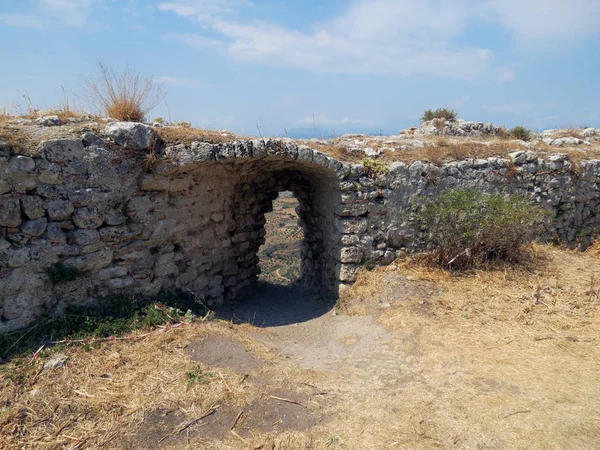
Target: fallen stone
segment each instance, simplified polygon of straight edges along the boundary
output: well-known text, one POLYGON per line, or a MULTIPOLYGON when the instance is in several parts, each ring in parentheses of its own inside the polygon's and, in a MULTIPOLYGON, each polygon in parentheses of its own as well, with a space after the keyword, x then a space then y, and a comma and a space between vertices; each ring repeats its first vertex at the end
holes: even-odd
POLYGON ((63 124, 63 123, 60 118, 56 115, 51 115, 49 116, 44 116, 37 119, 36 119, 35 123, 38 125, 48 127, 55 126, 59 126, 63 124))
POLYGON ((155 137, 155 133, 151 127, 142 123, 126 122, 117 122, 109 125, 103 130, 103 135, 113 140, 117 145, 125 147, 133 147, 141 149, 148 149, 152 144, 155 137))
POLYGON ((65 366, 68 361, 68 359, 65 355, 61 354, 57 354, 50 358, 44 365, 44 369, 47 370, 51 370, 59 368, 65 366))

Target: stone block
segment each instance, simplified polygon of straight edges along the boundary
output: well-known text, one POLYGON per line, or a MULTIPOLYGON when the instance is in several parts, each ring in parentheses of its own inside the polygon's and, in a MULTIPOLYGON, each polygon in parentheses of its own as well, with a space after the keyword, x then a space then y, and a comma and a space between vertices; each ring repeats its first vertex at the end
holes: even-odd
POLYGON ((66 200, 52 200, 47 202, 47 208, 48 214, 51 220, 56 221, 61 221, 69 219, 74 211, 73 205, 70 201, 66 200))
POLYGON ((9 227, 18 227, 22 223, 21 215, 21 211, 20 204, 18 199, 10 198, 0 198, 0 226, 9 227))
POLYGON ((73 217, 73 220, 76 226, 83 229, 95 229, 101 226, 104 222, 104 218, 102 214, 100 214, 98 210, 92 208, 84 207, 77 209, 73 217))

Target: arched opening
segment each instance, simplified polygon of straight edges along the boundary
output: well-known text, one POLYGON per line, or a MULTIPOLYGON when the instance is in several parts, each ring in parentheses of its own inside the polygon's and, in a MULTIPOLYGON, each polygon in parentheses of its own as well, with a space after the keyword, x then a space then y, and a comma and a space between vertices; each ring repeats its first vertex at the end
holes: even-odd
POLYGON ((272 202, 272 211, 265 213, 265 241, 258 251, 260 273, 258 277, 261 284, 273 284, 287 286, 302 282, 302 276, 300 264, 301 260, 301 246, 304 236, 303 228, 298 215, 300 206, 292 191, 281 191, 272 202))
POLYGON ((334 305, 339 278, 340 228, 337 214, 339 202, 339 183, 334 174, 325 168, 304 162, 265 158, 259 162, 241 163, 234 166, 238 182, 234 185, 229 232, 232 244, 227 250, 229 263, 224 278, 224 298, 235 308, 233 320, 250 321, 256 325, 271 326, 305 321, 324 313, 334 305), (275 241, 268 234, 276 229, 280 232, 275 241), (237 261, 234 268, 230 261, 237 261))

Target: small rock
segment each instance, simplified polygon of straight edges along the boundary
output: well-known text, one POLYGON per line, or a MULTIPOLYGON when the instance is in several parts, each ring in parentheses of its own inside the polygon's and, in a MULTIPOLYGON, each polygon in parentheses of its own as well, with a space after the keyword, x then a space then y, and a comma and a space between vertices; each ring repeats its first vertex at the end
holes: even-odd
POLYGON ((65 355, 61 354, 57 354, 50 358, 44 365, 44 369, 46 370, 50 370, 58 368, 65 366, 68 360, 68 359, 65 355))
POLYGON ((23 223, 22 228, 22 232, 27 236, 36 237, 41 235, 46 231, 47 220, 44 218, 34 220, 30 220, 23 223))
POLYGON ((105 144, 101 137, 95 134, 90 132, 87 132, 82 135, 82 141, 85 147, 91 147, 89 146, 104 148, 105 144))
POLYGON ((142 123, 126 122, 117 122, 109 125, 104 129, 103 134, 114 141, 118 145, 125 147, 136 147, 140 149, 146 149, 150 147, 155 137, 155 133, 151 127, 142 123))
POLYGON ((44 116, 39 118, 35 121, 37 125, 46 126, 44 127, 59 126, 63 124, 63 123, 59 117, 55 115, 52 115, 48 116, 44 116))
POLYGON ((11 152, 11 146, 7 143, 3 141, 0 141, 0 157, 9 157, 11 152))
POLYGON ((583 137, 590 138, 588 137, 593 137, 600 133, 599 131, 593 128, 587 128, 582 131, 582 132, 583 137))
POLYGON ((5 173, 25 172, 27 173, 33 171, 35 168, 35 161, 31 158, 26 156, 18 155, 10 158, 8 166, 5 173))
POLYGON ((97 228, 101 226, 104 220, 103 216, 96 210, 87 207, 83 207, 78 209, 75 213, 73 219, 76 226, 80 228, 87 229, 93 229, 97 228))
POLYGON ((373 148, 368 147, 364 149, 364 152, 367 157, 377 157, 379 156, 381 152, 378 150, 373 149, 373 148))
POLYGON ((522 151, 518 151, 510 153, 509 152, 509 156, 515 164, 521 164, 526 162, 527 160, 527 156, 526 152, 522 151))
POLYGON ((581 139, 575 137, 569 136, 571 137, 566 137, 555 139, 550 143, 548 145, 563 147, 564 146, 573 146, 585 144, 589 145, 589 143, 581 139))
POLYGON ((68 219, 74 211, 74 207, 70 201, 62 200, 55 200, 49 202, 47 208, 49 216, 53 221, 60 221, 68 219))
POLYGON ((126 221, 126 217, 121 213, 116 213, 106 218, 105 223, 108 225, 112 226, 116 226, 124 224, 126 221))

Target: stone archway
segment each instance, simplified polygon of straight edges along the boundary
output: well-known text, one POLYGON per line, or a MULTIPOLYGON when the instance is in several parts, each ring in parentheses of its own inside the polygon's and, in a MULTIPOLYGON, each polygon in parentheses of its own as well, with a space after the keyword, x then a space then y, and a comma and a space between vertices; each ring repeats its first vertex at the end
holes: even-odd
POLYGON ((291 191, 299 203, 299 217, 304 236, 300 246, 300 262, 301 280, 313 285, 324 295, 333 295, 337 286, 337 271, 340 235, 335 214, 335 206, 339 201, 339 191, 335 177, 325 171, 316 169, 308 165, 278 160, 264 160, 259 166, 247 165, 238 165, 235 169, 246 179, 234 187, 235 200, 233 205, 232 218, 236 223, 246 223, 241 232, 237 230, 235 236, 243 235, 233 240, 241 241, 239 248, 239 257, 243 262, 240 269, 249 271, 248 276, 241 284, 229 282, 226 292, 226 298, 232 298, 236 296, 239 289, 254 284, 258 272, 258 250, 264 242, 265 230, 265 214, 271 210, 273 201, 281 191, 291 191), (249 241, 243 241, 247 236, 249 241))
POLYGON ((273 141, 277 146, 272 154, 264 141, 252 141, 220 146, 207 145, 202 148, 171 149, 168 160, 144 177, 143 190, 152 190, 160 187, 169 191, 168 201, 161 206, 161 218, 153 228, 153 239, 170 241, 173 245, 158 251, 159 260, 167 264, 156 269, 161 277, 161 289, 173 287, 190 289, 206 298, 210 304, 219 304, 237 297, 255 284, 260 270, 258 252, 265 238, 265 213, 271 210, 272 202, 281 191, 292 191, 299 203, 299 216, 304 235, 301 245, 301 260, 300 267, 303 281, 310 283, 321 294, 328 297, 337 297, 339 279, 342 226, 340 222, 340 179, 335 169, 342 169, 342 164, 308 148, 299 148, 290 141, 287 148, 281 141, 273 141), (266 146, 258 154, 255 144, 266 146))

